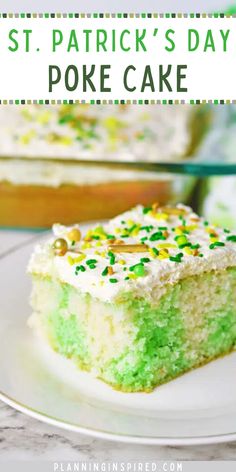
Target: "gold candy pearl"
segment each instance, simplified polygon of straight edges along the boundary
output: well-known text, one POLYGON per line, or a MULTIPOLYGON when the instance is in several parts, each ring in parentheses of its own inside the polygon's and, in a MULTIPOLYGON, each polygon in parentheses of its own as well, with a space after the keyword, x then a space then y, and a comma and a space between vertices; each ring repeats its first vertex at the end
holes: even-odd
POLYGON ((66 236, 67 236, 67 238, 71 241, 79 242, 81 239, 81 233, 79 229, 78 228, 74 228, 72 229, 68 232, 66 236))
POLYGON ((59 238, 55 240, 53 244, 53 247, 55 255, 62 256, 64 256, 66 253, 68 249, 68 246, 66 240, 62 238, 59 238))

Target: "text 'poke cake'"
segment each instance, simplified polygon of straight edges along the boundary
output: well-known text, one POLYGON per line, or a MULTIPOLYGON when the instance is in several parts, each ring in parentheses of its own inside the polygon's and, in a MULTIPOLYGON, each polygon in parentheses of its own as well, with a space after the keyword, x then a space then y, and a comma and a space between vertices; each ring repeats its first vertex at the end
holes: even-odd
POLYGON ((71 359, 82 369, 88 371, 117 389, 128 392, 149 391, 155 387, 233 350, 236 344, 236 235, 228 230, 213 226, 198 216, 188 207, 179 204, 175 207, 154 204, 150 207, 139 206, 111 220, 107 224, 95 226, 82 236, 78 225, 67 227, 56 224, 53 228, 53 237, 36 247, 29 264, 29 269, 33 282, 31 301, 34 313, 30 319, 30 325, 41 332, 54 350, 71 359))

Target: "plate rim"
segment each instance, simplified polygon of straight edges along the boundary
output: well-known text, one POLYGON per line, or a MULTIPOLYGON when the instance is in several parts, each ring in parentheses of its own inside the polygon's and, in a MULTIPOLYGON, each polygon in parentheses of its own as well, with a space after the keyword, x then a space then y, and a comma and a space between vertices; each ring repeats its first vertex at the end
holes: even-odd
MULTIPOLYGON (((129 444, 154 445, 161 446, 190 446, 199 445, 216 444, 236 441, 236 431, 234 432, 222 434, 201 436, 186 436, 180 437, 158 436, 154 437, 130 435, 121 433, 117 434, 112 432, 95 429, 71 423, 44 413, 22 403, 0 390, 0 401, 14 409, 26 415, 44 423, 66 430, 103 440, 118 442, 129 444)), ((32 244, 45 237, 50 233, 50 229, 30 237, 20 245, 16 244, 10 250, 2 254, 0 259, 4 259, 10 257, 13 252, 20 252, 32 244)), ((88 222, 81 222, 82 225, 89 226, 95 222, 90 221, 88 222)))
POLYGON ((153 445, 162 446, 184 446, 203 445, 218 444, 236 441, 236 432, 217 435, 199 436, 172 438, 163 436, 155 437, 137 436, 122 434, 117 434, 110 432, 89 428, 71 423, 48 415, 45 413, 38 411, 19 402, 0 391, 0 400, 5 404, 26 415, 42 422, 59 428, 99 439, 130 444, 153 445))

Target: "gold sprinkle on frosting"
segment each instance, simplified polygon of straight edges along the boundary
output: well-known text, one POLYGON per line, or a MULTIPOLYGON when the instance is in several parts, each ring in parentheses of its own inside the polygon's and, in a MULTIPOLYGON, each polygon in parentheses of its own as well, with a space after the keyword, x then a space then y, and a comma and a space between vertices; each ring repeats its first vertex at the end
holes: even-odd
POLYGON ((134 253, 147 252, 149 248, 148 247, 146 244, 117 244, 119 245, 114 244, 110 246, 109 247, 109 251, 111 251, 117 253, 127 252, 128 253, 134 253))
POLYGON ((167 214, 170 215, 181 216, 182 214, 182 216, 186 214, 186 210, 182 208, 170 207, 162 207, 161 210, 162 211, 167 214))

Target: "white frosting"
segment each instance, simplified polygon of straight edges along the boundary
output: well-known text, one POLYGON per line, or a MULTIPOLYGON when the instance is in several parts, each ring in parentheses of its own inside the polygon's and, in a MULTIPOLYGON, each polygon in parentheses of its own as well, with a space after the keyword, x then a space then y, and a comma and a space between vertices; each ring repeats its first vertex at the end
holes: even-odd
POLYGON ((150 298, 157 298, 163 291, 168 284, 174 284, 185 277, 215 270, 225 269, 236 265, 236 242, 226 241, 230 234, 222 229, 204 225, 203 218, 197 222, 193 221, 197 216, 191 209, 182 205, 176 207, 185 211, 184 224, 191 229, 186 236, 190 244, 200 244, 199 252, 202 256, 188 254, 177 246, 176 238, 176 231, 171 230, 183 225, 178 215, 169 215, 167 220, 154 218, 152 213, 144 214, 142 205, 113 219, 103 227, 107 234, 114 234, 117 238, 121 239, 120 229, 136 223, 142 226, 152 225, 153 229, 148 232, 144 229, 140 230, 138 235, 122 239, 127 244, 139 244, 142 237, 149 238, 144 242, 151 248, 156 248, 160 251, 160 244, 174 244, 175 248, 168 248, 169 256, 176 256, 180 251, 184 254, 180 263, 172 261, 168 258, 162 260, 157 257, 152 257, 149 252, 137 253, 115 253, 116 261, 113 267, 114 275, 101 276, 103 269, 110 265, 107 249, 108 243, 106 239, 101 241, 102 247, 96 246, 97 240, 92 241, 90 248, 82 249, 84 242, 76 243, 75 247, 77 251, 81 250, 87 257, 76 265, 69 265, 68 256, 76 257, 71 249, 65 256, 55 256, 52 247, 55 237, 62 237, 66 239, 70 228, 59 225, 54 225, 53 230, 54 236, 42 245, 37 246, 29 264, 29 273, 54 276, 60 280, 77 288, 84 293, 88 293, 101 300, 110 302, 124 292, 129 291, 150 298), (146 275, 134 279, 124 280, 130 273, 129 267, 139 263, 142 257, 148 257, 151 261, 144 264, 146 275), (158 227, 167 227, 168 235, 166 240, 150 241, 150 237, 158 231, 162 231, 158 227), (216 246, 213 250, 209 247, 212 242, 210 235, 211 231, 217 233, 216 241, 226 244, 222 246, 216 246), (90 270, 86 263, 87 259, 96 259, 96 268, 90 270), (81 264, 87 269, 75 275, 75 267, 81 264), (95 252, 106 250, 105 258, 95 252), (118 283, 111 283, 109 278, 115 278, 118 283), (125 261, 125 265, 119 264, 120 259, 125 261))
POLYGON ((189 117, 193 110, 191 106, 180 106, 128 105, 124 106, 110 105, 76 105, 72 107, 55 105, 49 106, 40 106, 36 105, 22 106, 10 105, 0 109, 0 130, 1 156, 56 158, 103 159, 118 158, 122 160, 167 160, 183 156, 189 144, 190 139, 189 126, 189 117), (65 115, 81 119, 82 129, 81 133, 71 120, 66 121, 60 124, 60 118, 65 115))
POLYGON ((80 165, 79 163, 50 162, 46 161, 37 161, 18 159, 0 159, 0 181, 4 181, 12 183, 16 185, 36 185, 49 186, 57 188, 62 184, 79 185, 94 185, 103 183, 135 181, 173 181, 177 177, 170 174, 161 174, 153 172, 146 172, 124 169, 125 170, 106 167, 80 165))

